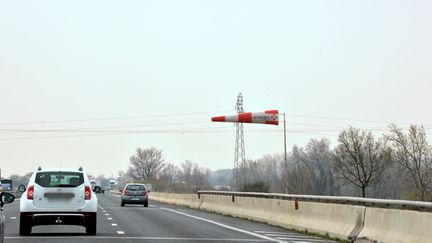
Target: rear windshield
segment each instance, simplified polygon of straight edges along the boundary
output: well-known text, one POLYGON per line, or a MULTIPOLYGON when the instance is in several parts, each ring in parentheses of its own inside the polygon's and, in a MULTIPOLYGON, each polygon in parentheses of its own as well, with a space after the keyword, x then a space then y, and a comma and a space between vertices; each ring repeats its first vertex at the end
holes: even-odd
POLYGON ((83 174, 79 172, 38 172, 36 175, 35 183, 43 187, 76 187, 84 183, 84 181, 83 174))
POLYGON ((143 185, 128 185, 126 189, 130 191, 144 191, 145 189, 143 185))

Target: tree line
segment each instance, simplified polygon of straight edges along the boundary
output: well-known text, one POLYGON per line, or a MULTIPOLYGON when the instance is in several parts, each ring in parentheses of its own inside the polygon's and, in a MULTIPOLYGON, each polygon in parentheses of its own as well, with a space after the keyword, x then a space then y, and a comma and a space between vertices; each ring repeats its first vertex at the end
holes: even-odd
MULTIPOLYGON (((407 132, 394 125, 389 125, 389 132, 377 137, 370 131, 350 127, 340 132, 336 145, 331 149, 329 139, 311 139, 305 147, 294 146, 285 160, 283 154, 276 154, 266 155, 257 160, 248 160, 238 168, 238 190, 243 191, 320 195, 339 195, 399 199, 411 199, 428 201, 432 200, 432 146, 428 143, 425 128, 421 126, 411 125, 407 132)), ((163 157, 162 151, 155 148, 138 148, 135 154, 130 157, 127 175, 134 179, 153 183, 155 190, 175 192, 192 192, 205 189, 212 189, 209 179, 212 172, 189 159, 177 166, 166 162, 163 157)))

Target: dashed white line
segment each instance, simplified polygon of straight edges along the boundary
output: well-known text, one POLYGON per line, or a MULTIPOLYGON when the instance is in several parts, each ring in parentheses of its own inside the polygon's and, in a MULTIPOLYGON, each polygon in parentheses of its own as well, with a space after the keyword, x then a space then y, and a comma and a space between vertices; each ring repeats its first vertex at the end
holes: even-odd
POLYGON ((10 217, 10 219, 17 219, 17 217, 10 217))
POLYGON ((109 216, 109 214, 107 213, 105 213, 105 216, 109 216))
POLYGON ((122 235, 126 234, 123 232, 125 231, 117 231, 117 234, 122 235))
POLYGON ((101 212, 105 213, 108 211, 104 210, 101 212))
POLYGON ((116 227, 118 225, 115 223, 113 223, 110 225, 116 227))
POLYGON ((107 220, 112 220, 112 218, 110 217, 108 217, 107 220))

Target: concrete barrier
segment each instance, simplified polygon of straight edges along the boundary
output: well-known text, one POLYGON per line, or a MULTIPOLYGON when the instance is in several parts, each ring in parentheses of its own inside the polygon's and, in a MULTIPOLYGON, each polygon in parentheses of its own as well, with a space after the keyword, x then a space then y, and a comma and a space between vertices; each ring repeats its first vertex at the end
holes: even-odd
POLYGON ((198 198, 197 194, 183 194, 165 193, 151 192, 148 197, 152 200, 163 202, 169 204, 180 205, 189 207, 194 208, 199 208, 200 204, 200 200, 198 198))
POLYGON ((365 206, 346 205, 326 203, 306 202, 297 202, 298 209, 295 209, 295 201, 276 200, 270 210, 274 212, 273 216, 268 223, 290 229, 309 232, 334 238, 346 240, 353 240, 361 230, 363 225, 365 206))
POLYGON ((418 202, 398 200, 387 200, 343 197, 332 197, 252 193, 220 192, 200 192, 200 198, 195 194, 182 194, 156 193, 152 192, 151 199, 174 204, 182 205, 194 208, 266 223, 288 229, 294 229, 300 231, 314 233, 343 240, 362 242, 412 243, 423 242, 432 242, 432 230, 429 229, 432 224, 432 204, 427 202, 418 202))
POLYGON ((295 209, 295 201, 260 198, 244 197, 234 197, 234 203, 231 196, 211 195, 201 195, 203 198, 203 203, 200 209, 210 211, 241 218, 262 222, 289 229, 294 229, 300 231, 305 231, 335 238, 347 240, 352 240, 358 233, 362 226, 365 209, 363 206, 331 204, 308 202, 298 202, 298 209, 295 209))
POLYGON ((357 242, 380 242, 403 243, 417 243, 432 242, 432 231, 431 227, 432 223, 432 213, 428 212, 422 212, 406 210, 375 208, 366 208, 366 215, 363 229, 359 235, 358 234, 357 242))

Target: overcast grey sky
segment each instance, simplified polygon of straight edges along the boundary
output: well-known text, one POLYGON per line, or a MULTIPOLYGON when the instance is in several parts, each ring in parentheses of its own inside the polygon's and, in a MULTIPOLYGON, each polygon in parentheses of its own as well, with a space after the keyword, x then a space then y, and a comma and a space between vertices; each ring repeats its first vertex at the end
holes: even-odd
MULTIPOLYGON (((432 114, 429 109, 432 83, 432 2, 427 0, 315 1, 303 0, 261 1, 241 0, 193 1, 8 1, 0 1, 0 167, 5 175, 32 171, 39 165, 46 167, 84 167, 92 174, 116 175, 118 170, 127 170, 129 156, 139 147, 156 147, 162 149, 167 161, 178 165, 188 158, 210 169, 231 168, 233 163, 235 130, 232 124, 210 123, 210 116, 233 113, 237 94, 243 92, 246 111, 277 109, 287 113, 288 148, 294 144, 303 145, 311 138, 329 137, 334 145, 338 132, 349 125, 371 129, 380 134, 391 121, 405 127, 405 123, 432 124, 432 114), (114 134, 105 130, 123 131, 114 134), (365 122, 360 120, 379 121, 383 122, 365 122)), ((245 129, 246 157, 254 160, 268 153, 283 153, 282 127, 246 124, 245 129)))

